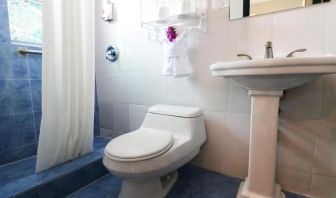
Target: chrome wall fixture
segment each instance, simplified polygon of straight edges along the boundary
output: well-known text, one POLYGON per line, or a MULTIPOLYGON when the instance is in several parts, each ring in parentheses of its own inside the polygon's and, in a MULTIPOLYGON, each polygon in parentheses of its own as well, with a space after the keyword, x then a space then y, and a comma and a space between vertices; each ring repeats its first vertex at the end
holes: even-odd
POLYGON ((114 9, 113 2, 110 0, 102 0, 101 4, 102 6, 102 13, 101 18, 106 22, 110 23, 114 21, 114 9))
POLYGON ((118 60, 119 56, 119 52, 118 48, 114 45, 109 45, 106 50, 106 59, 110 61, 110 62, 114 62, 118 60))
POLYGON ((35 50, 22 47, 18 47, 16 51, 18 55, 19 54, 21 55, 34 54, 42 54, 42 51, 40 50, 35 50))

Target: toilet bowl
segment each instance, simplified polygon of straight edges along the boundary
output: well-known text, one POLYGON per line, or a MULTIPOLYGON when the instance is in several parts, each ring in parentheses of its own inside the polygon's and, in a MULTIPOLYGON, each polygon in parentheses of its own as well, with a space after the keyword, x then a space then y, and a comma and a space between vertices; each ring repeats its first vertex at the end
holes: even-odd
POLYGON ((198 154, 200 147, 206 140, 206 135, 203 116, 201 110, 197 108, 165 105, 156 105, 149 108, 142 126, 137 130, 120 136, 110 141, 105 148, 103 162, 105 166, 111 173, 123 178, 121 191, 118 198, 162 198, 167 194, 177 179, 178 175, 176 169, 187 163, 198 154))

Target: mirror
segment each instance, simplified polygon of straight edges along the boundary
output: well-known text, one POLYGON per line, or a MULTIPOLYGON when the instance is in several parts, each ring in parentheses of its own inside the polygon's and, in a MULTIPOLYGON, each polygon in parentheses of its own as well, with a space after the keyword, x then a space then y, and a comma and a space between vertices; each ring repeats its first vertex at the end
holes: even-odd
POLYGON ((296 8, 304 7, 312 5, 321 3, 330 2, 330 0, 230 0, 230 20, 237 19, 250 16, 254 16, 264 14, 281 11, 296 8))

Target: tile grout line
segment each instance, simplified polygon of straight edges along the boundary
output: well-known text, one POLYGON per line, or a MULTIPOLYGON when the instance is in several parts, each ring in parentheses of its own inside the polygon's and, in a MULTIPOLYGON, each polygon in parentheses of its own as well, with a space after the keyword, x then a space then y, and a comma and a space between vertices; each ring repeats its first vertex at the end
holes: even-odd
POLYGON ((98 182, 99 181, 105 178, 106 177, 110 176, 112 174, 109 173, 105 175, 92 182, 85 186, 81 188, 74 192, 73 192, 70 194, 66 196, 65 197, 65 198, 69 198, 70 197, 76 193, 81 191, 87 187, 98 182))
MULTIPOLYGON (((314 153, 313 160, 314 158, 313 165, 312 174, 310 184, 310 196, 312 196, 313 190, 314 179, 315 177, 317 166, 316 168, 318 159, 317 157, 318 153, 319 135, 319 132, 318 134, 319 128, 323 127, 322 126, 321 122, 324 122, 322 121, 321 120, 315 128, 315 136, 314 149, 314 153)), ((324 84, 325 83, 322 83, 322 89, 324 84)))
POLYGON ((32 113, 33 119, 34 131, 36 140, 35 138, 35 141, 38 146, 38 140, 39 138, 37 137, 36 122, 34 110, 33 97, 32 88, 30 74, 30 65, 28 61, 28 59, 30 56, 29 54, 26 58, 26 61, 28 70, 29 84, 30 88, 31 100, 32 113))
POLYGON ((36 155, 29 157, 15 161, 5 164, 1 165, 0 168, 0 169, 6 166, 11 165, 17 163, 19 163, 21 161, 28 160, 28 159, 36 157, 36 155))

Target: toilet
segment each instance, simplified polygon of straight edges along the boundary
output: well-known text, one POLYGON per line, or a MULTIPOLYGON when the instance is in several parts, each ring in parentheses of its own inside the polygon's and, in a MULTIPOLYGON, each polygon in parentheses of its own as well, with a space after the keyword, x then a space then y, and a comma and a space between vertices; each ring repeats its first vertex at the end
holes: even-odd
POLYGON ((201 110, 197 108, 165 105, 156 105, 149 108, 142 125, 139 129, 120 136, 110 141, 105 148, 103 162, 106 168, 113 174, 122 178, 122 186, 119 194, 119 198, 161 198, 165 197, 176 181, 178 177, 177 169, 188 162, 199 153, 200 147, 206 140, 206 135, 203 116, 201 110))

